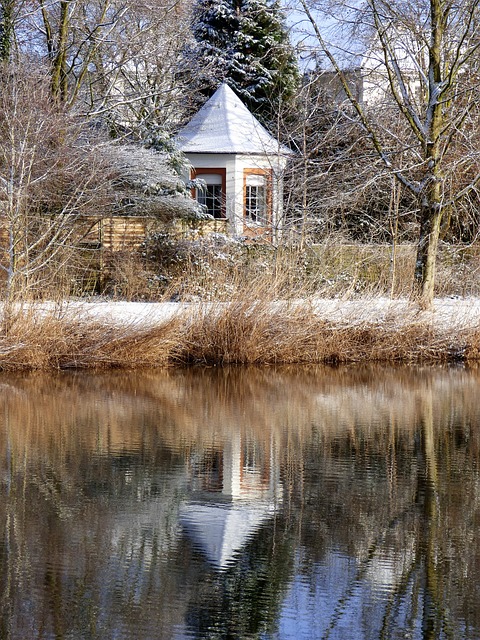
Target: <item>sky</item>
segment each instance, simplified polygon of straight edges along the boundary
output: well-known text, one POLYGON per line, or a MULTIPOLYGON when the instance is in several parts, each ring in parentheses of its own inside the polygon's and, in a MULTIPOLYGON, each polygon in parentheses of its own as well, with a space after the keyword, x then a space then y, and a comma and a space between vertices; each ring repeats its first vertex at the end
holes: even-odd
MULTIPOLYGON (((337 8, 336 14, 323 12, 310 6, 310 8, 322 36, 334 55, 344 67, 358 66, 361 61, 360 51, 362 47, 360 41, 355 39, 351 32, 351 23, 354 17, 354 13, 349 14, 344 24, 339 19, 340 13, 337 8)), ((302 70, 308 70, 319 66, 326 69, 331 69, 330 64, 321 50, 313 27, 303 9, 299 0, 285 0, 283 5, 292 42, 298 51, 302 70)))

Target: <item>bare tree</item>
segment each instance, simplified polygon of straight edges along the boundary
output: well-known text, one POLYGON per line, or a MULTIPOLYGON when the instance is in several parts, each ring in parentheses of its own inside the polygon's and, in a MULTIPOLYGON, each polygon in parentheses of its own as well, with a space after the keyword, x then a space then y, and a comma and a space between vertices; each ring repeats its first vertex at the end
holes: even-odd
POLYGON ((299 5, 308 18, 318 47, 341 83, 350 107, 364 131, 376 156, 403 188, 411 193, 417 203, 419 226, 414 284, 415 294, 423 305, 430 306, 434 293, 436 256, 442 230, 449 224, 456 209, 466 198, 476 194, 480 178, 476 138, 479 97, 478 75, 479 21, 479 0, 457 3, 450 0, 421 0, 414 2, 399 0, 367 0, 356 4, 318 0, 312 4, 299 0, 299 5), (364 45, 362 58, 365 92, 362 101, 354 92, 344 71, 354 56, 358 57, 361 37, 364 45), (344 39, 347 24, 354 29, 355 45, 352 49, 345 42, 340 46, 330 36, 334 24, 342 26, 344 39))
POLYGON ((114 0, 98 0, 79 2, 70 2, 70 0, 37 0, 36 7, 29 16, 30 26, 38 44, 43 47, 50 66, 51 74, 51 91, 54 98, 64 103, 74 103, 84 83, 90 66, 99 48, 111 38, 128 8, 124 2, 117 9, 114 0))
POLYGON ((108 121, 117 134, 134 131, 144 138, 146 129, 150 132, 177 118, 179 107, 185 100, 177 73, 180 54, 189 35, 189 0, 80 0, 73 2, 69 0, 32 0, 29 11, 24 12, 22 26, 32 36, 23 49, 41 53, 50 67, 52 96, 58 101, 81 110, 87 115, 100 117, 108 121))
POLYGON ((88 142, 81 127, 70 114, 51 101, 48 86, 42 73, 22 73, 6 68, 2 74, 0 89, 0 235, 2 239, 2 251, 0 255, 0 270, 5 274, 7 297, 11 298, 18 293, 24 294, 33 286, 37 287, 42 278, 65 265, 73 256, 81 230, 78 221, 84 215, 100 216, 111 209, 113 201, 109 193, 109 180, 99 161, 99 156, 88 142))
MULTIPOLYGON (((345 108, 345 95, 335 75, 321 70, 313 70, 305 75, 298 93, 293 114, 287 114, 286 120, 281 122, 282 136, 296 152, 290 160, 285 177, 287 228, 295 228, 295 235, 303 241, 324 241, 331 236, 349 241, 392 243, 393 235, 412 242, 412 199, 404 189, 395 188, 395 202, 392 202, 392 178, 370 146, 368 136, 358 119, 352 118, 351 110, 345 108)), ((356 82, 351 73, 348 81, 356 82)))
POLYGON ((88 95, 89 102, 86 107, 90 115, 107 116, 117 136, 128 132, 137 138, 155 143, 164 131, 174 128, 183 117, 188 104, 187 78, 181 72, 182 53, 186 43, 191 36, 189 23, 190 7, 188 0, 145 0, 131 6, 117 30, 110 47, 106 46, 99 48, 94 61, 93 71, 88 79, 91 90, 88 95))

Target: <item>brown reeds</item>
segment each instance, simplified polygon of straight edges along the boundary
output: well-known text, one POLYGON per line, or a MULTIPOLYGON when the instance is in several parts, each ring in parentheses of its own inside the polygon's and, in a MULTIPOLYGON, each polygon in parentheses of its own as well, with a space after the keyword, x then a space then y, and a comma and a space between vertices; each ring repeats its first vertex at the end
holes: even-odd
POLYGON ((436 330, 428 324, 417 321, 414 315, 406 314, 391 320, 372 322, 352 315, 340 321, 330 321, 318 316, 313 305, 308 303, 271 303, 258 301, 253 302, 239 301, 223 306, 215 305, 205 308, 190 319, 183 351, 178 354, 183 361, 207 364, 259 364, 326 363, 333 364, 367 362, 424 363, 439 363, 459 361, 467 357, 480 358, 480 350, 476 345, 479 333, 475 331, 452 332, 436 330))
POLYGON ((480 360, 480 329, 476 327, 435 327, 431 322, 421 321, 413 310, 399 309, 398 315, 391 312, 384 319, 370 320, 351 311, 340 319, 321 317, 312 301, 276 302, 266 296, 253 299, 237 297, 229 303, 202 303, 179 308, 179 312, 171 318, 151 324, 92 319, 59 307, 46 311, 31 305, 5 315, 0 336, 0 370, 92 369, 165 367, 174 365, 199 364, 208 365, 247 364, 252 365, 380 362, 403 363, 447 363, 480 360))
POLYGON ((112 325, 112 323, 78 318, 63 313, 60 308, 45 312, 36 312, 34 306, 8 313, 8 323, 4 323, 3 329, 0 334, 0 370, 39 370, 76 368, 83 369, 118 368, 143 368, 165 366, 171 362, 178 347, 179 342, 178 320, 172 319, 152 328, 147 328, 133 324, 112 325))

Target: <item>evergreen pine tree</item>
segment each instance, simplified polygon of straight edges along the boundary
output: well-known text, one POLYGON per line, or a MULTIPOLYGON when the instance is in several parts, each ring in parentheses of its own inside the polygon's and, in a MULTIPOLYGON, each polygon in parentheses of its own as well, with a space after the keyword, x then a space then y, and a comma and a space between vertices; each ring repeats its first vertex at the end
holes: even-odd
POLYGON ((226 81, 253 113, 267 124, 271 121, 282 103, 288 103, 295 94, 298 78, 297 64, 284 23, 284 17, 276 0, 197 0, 192 27, 196 45, 193 55, 197 76, 196 83, 205 97, 211 96, 221 83, 226 81))

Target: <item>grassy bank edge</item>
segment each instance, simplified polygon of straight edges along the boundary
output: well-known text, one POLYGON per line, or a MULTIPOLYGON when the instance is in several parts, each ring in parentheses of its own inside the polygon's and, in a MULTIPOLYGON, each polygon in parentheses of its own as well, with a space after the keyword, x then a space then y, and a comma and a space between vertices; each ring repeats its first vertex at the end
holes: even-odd
POLYGON ((467 326, 460 322, 447 327, 424 320, 415 308, 399 308, 398 313, 389 312, 386 317, 369 320, 367 313, 335 316, 330 319, 321 316, 309 301, 298 303, 274 303, 266 299, 238 299, 226 304, 216 303, 192 305, 155 324, 138 321, 114 322, 66 312, 62 304, 41 312, 33 305, 3 312, 0 336, 0 371, 125 368, 130 369, 201 364, 209 366, 238 364, 242 365, 384 363, 429 364, 465 363, 480 360, 480 326, 467 326))

